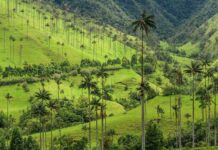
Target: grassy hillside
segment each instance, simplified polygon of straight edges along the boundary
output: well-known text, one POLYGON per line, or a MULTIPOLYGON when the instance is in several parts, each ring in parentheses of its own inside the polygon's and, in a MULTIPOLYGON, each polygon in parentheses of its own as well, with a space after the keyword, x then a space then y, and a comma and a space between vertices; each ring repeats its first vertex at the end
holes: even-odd
MULTIPOLYGON (((75 21, 66 22, 61 16, 54 21, 54 16, 45 10, 41 10, 39 4, 22 4, 17 11, 12 11, 16 3, 13 0, 10 4, 10 11, 12 12, 10 20, 8 23, 8 18, 5 13, 7 9, 5 1, 1 1, 0 4, 2 7, 0 21, 0 33, 1 35, 0 40, 1 44, 0 49, 1 66, 14 65, 18 66, 26 62, 34 64, 41 63, 47 63, 51 61, 61 61, 66 59, 73 63, 79 63, 81 59, 85 58, 101 60, 104 60, 106 54, 110 58, 120 57, 125 55, 128 59, 136 51, 126 45, 124 53, 124 44, 121 43, 119 39, 113 39, 115 35, 122 34, 112 28, 104 28, 90 21, 86 23, 84 18, 80 18, 75 21), (99 35, 99 32, 104 32, 104 34, 99 35), (109 30, 111 34, 108 34, 109 30), (104 31, 107 29, 108 32, 104 31)), ((73 14, 68 14, 67 17, 70 18, 74 16, 73 14)), ((61 9, 56 12, 62 13, 61 9)), ((48 4, 47 9, 51 9, 48 4)))
MULTIPOLYGON (((166 137, 171 133, 175 133, 175 112, 170 112, 170 98, 172 101, 172 105, 174 105, 175 97, 175 96, 170 97, 168 96, 159 96, 147 102, 147 116, 146 120, 159 119, 160 119, 160 125, 161 129, 166 137), (163 118, 158 117, 156 109, 158 105, 162 107, 164 109, 164 113, 163 118)), ((108 128, 113 129, 115 129, 117 138, 121 135, 130 134, 134 134, 139 135, 140 133, 140 107, 138 107, 134 109, 133 110, 110 117, 107 120, 108 124, 108 128)), ((187 127, 187 122, 191 120, 186 119, 185 114, 189 113, 190 115, 191 113, 191 107, 192 101, 190 96, 182 96, 182 106, 183 104, 182 113, 182 125, 183 127, 187 127)), ((76 126, 62 129, 62 133, 68 135, 69 135, 75 138, 79 138, 84 135, 85 130, 82 130, 83 125, 78 125, 76 126)), ((200 105, 197 101, 196 103, 196 120, 199 120, 201 117, 201 111, 198 106, 200 105)), ((93 129, 92 131, 93 139, 95 139, 95 122, 92 122, 93 129)), ((59 133, 57 129, 54 133, 57 137, 59 133)), ((34 135, 37 137, 40 135, 34 135)))
MULTIPOLYGON (((9 108, 10 114, 14 114, 13 115, 17 120, 23 111, 27 109, 29 105, 29 100, 31 96, 35 96, 35 92, 36 92, 41 88, 41 84, 39 83, 29 84, 28 87, 30 90, 29 92, 25 92, 23 88, 22 84, 18 84, 10 86, 6 86, 0 87, 0 96, 3 100, 1 101, 2 105, 0 108, 1 110, 6 111, 6 103, 7 105, 6 99, 4 99, 5 95, 10 91, 10 94, 14 97, 11 103, 9 108)), ((131 90, 135 90, 137 86, 135 83, 140 81, 139 80, 139 75, 138 75, 133 71, 124 69, 119 71, 113 72, 113 75, 109 77, 106 84, 112 86, 113 86, 115 92, 113 95, 113 101, 115 101, 115 99, 124 98, 128 98, 128 95, 131 90), (124 84, 128 85, 129 88, 129 92, 124 90, 125 88, 124 84)), ((65 97, 69 99, 73 99, 77 104, 77 101, 81 95, 87 95, 87 91, 85 91, 79 88, 80 82, 81 84, 82 77, 79 76, 71 78, 68 78, 61 83, 60 87, 63 92, 60 97, 63 98, 65 97), (73 88, 69 87, 72 82, 74 83, 74 87, 73 88)), ((108 113, 116 115, 121 113, 124 111, 123 107, 119 104, 115 102, 110 102, 109 100, 108 105, 108 113)), ((52 80, 48 82, 45 82, 45 87, 51 94, 53 99, 57 97, 57 87, 56 83, 52 80)))
MULTIPOLYGON (((173 36, 171 41, 173 41, 177 43, 180 43, 189 42, 189 40, 192 40, 192 34, 189 33, 192 33, 206 22, 215 15, 217 14, 218 10, 218 5, 217 1, 213 0, 209 0, 205 2, 205 3, 198 11, 194 12, 194 13, 191 18, 187 20, 176 29, 177 33, 173 36)), ((199 37, 200 39, 200 36, 199 37)))
POLYGON ((185 50, 189 55, 193 53, 197 53, 201 50, 203 51, 207 51, 212 54, 217 55, 218 37, 218 24, 217 26, 218 20, 218 16, 217 14, 212 17, 206 22, 200 26, 200 27, 193 31, 193 34, 190 35, 191 37, 190 41, 189 41, 180 47, 178 48, 181 50, 185 50))

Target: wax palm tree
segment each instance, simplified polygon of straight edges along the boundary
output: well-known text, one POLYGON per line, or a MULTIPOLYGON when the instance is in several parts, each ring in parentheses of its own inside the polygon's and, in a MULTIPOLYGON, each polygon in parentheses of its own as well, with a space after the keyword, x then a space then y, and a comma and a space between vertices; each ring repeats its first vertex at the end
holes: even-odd
POLYGON ((55 100, 49 100, 48 104, 47 104, 50 109, 50 116, 51 124, 51 128, 50 135, 51 133, 50 139, 51 137, 50 142, 50 146, 51 150, 55 149, 54 148, 53 141, 53 116, 54 112, 56 109, 58 105, 58 102, 55 100))
POLYGON ((94 80, 93 82, 93 76, 90 75, 92 74, 83 74, 83 81, 82 79, 80 86, 78 87, 85 89, 87 89, 88 95, 88 102, 89 108, 88 106, 89 114, 89 138, 88 136, 89 142, 89 150, 91 150, 91 105, 90 107, 91 101, 91 90, 96 87, 96 83, 97 84, 94 80))
POLYGON ((145 128, 144 111, 144 36, 147 35, 148 37, 148 34, 151 28, 156 28, 154 20, 154 16, 150 16, 144 11, 140 18, 132 23, 132 24, 134 28, 134 32, 135 32, 139 29, 141 32, 142 47, 141 50, 142 63, 141 66, 141 107, 142 115, 141 113, 142 120, 141 129, 142 135, 142 150, 146 149, 145 148, 145 128))
POLYGON ((48 37, 48 42, 49 48, 50 50, 50 44, 52 36, 50 34, 48 37))
POLYGON ((19 54, 20 60, 20 64, 22 64, 22 60, 23 52, 23 46, 22 41, 23 43, 23 38, 20 38, 20 49, 19 54))
MULTIPOLYGON (((101 95, 102 105, 104 102, 104 105, 106 105, 106 101, 104 101, 104 90, 106 79, 108 78, 109 74, 107 73, 105 68, 104 65, 100 65, 102 66, 98 69, 96 76, 99 78, 101 78, 101 95)), ((105 120, 105 131, 106 129, 106 118, 105 120)), ((105 109, 105 113, 106 115, 106 111, 105 109)))
POLYGON ((101 150, 104 150, 104 142, 105 138, 104 125, 104 118, 105 116, 104 111, 106 106, 103 104, 101 104, 100 109, 101 123, 101 150))
POLYGON ((27 26, 27 40, 29 37, 29 22, 28 18, 26 22, 27 26))
POLYGON ((6 33, 8 30, 5 26, 3 29, 3 39, 4 37, 3 43, 4 47, 4 51, 6 51, 6 33))
POLYGON ((101 105, 100 100, 101 99, 98 99, 95 97, 93 98, 91 103, 92 107, 91 109, 95 111, 96 119, 96 150, 98 150, 99 146, 98 141, 99 141, 99 137, 98 134, 99 136, 98 131, 98 111, 101 105))
POLYGON ((71 96, 73 99, 73 94, 74 82, 71 82, 70 84, 71 92, 71 96))
MULTIPOLYGON (((5 95, 5 99, 7 100, 7 123, 9 123, 9 104, 13 98, 14 97, 10 95, 12 94, 8 93, 5 95)), ((9 125, 8 124, 8 126, 9 126, 9 125)))
MULTIPOLYGON (((35 93, 35 96, 38 101, 39 99, 39 104, 40 108, 42 108, 43 110, 45 102, 49 100, 50 100, 50 93, 43 88, 42 91, 40 88, 39 91, 35 93)), ((41 132, 43 132, 44 125, 42 123, 42 117, 43 113, 42 112, 44 111, 39 110, 39 117, 41 126, 40 135, 40 148, 42 148, 42 143, 44 143, 44 138, 42 142, 42 135, 43 135, 45 134, 41 132)))
POLYGON ((84 53, 85 45, 83 43, 81 46, 80 44, 80 48, 82 51, 82 60, 84 57, 84 53))
POLYGON ((14 42, 16 41, 15 37, 11 35, 9 38, 10 42, 10 59, 13 59, 14 61, 14 42))
POLYGON ((206 98, 206 88, 204 87, 205 88, 201 87, 200 87, 196 93, 196 100, 199 100, 200 105, 198 106, 201 108, 202 114, 202 119, 204 122, 204 115, 205 117, 204 111, 206 108, 207 103, 206 98))
MULTIPOLYGON (((208 110, 207 129, 207 142, 208 144, 206 145, 210 146, 210 127, 211 129, 210 125, 211 127, 210 121, 211 123, 211 100, 212 102, 211 97, 212 94, 211 93, 212 88, 211 86, 207 87, 207 86, 205 87, 206 91, 206 95, 205 99, 206 98, 205 100, 207 101, 208 110)), ((209 86, 210 82, 211 80, 213 83, 214 73, 214 69, 212 68, 208 68, 210 69, 207 69, 204 76, 205 76, 205 81, 206 79, 209 86)))
POLYGON ((176 130, 176 134, 175 132, 176 136, 176 145, 177 147, 179 142, 178 135, 178 129, 179 131, 178 126, 178 119, 179 113, 178 115, 179 109, 178 104, 176 104, 172 106, 173 111, 174 109, 175 116, 176 130))
POLYGON ((56 83, 57 87, 57 98, 59 102, 60 100, 60 85, 62 84, 61 79, 61 75, 59 74, 55 74, 53 77, 56 83))
POLYGON ((218 78, 217 77, 213 79, 213 86, 214 90, 213 88, 214 94, 214 102, 213 100, 214 106, 214 121, 215 119, 214 124, 214 149, 216 149, 217 145, 217 121, 216 123, 217 117, 217 109, 216 111, 217 107, 217 101, 216 103, 217 98, 218 84, 218 78))
MULTIPOLYGON (((182 116, 181 115, 182 113, 181 112, 182 100, 181 95, 179 92, 178 99, 178 132, 179 148, 181 150, 182 148, 182 132, 181 134, 182 130, 181 132, 182 127, 181 120, 182 116)), ((175 81, 176 85, 180 88, 178 89, 181 89, 181 87, 184 83, 183 78, 183 74, 180 67, 179 68, 174 71, 176 71, 175 74, 175 81)))
POLYGON ((195 81, 196 75, 202 73, 202 69, 200 64, 197 62, 192 61, 191 64, 192 65, 186 65, 185 73, 189 74, 192 78, 192 148, 195 148, 195 127, 194 123, 195 119, 195 87, 196 89, 195 81))

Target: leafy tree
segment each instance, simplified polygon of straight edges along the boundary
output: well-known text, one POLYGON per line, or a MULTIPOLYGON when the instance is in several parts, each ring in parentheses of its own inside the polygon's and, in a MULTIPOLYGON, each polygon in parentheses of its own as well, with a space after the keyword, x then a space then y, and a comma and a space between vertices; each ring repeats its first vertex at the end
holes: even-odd
POLYGON ((28 136, 25 140, 24 138, 24 150, 40 150, 39 147, 39 146, 36 140, 34 140, 32 136, 28 136))
POLYGON ((73 146, 73 150, 86 150, 88 141, 87 138, 83 137, 82 139, 76 142, 73 146))
POLYGON ((127 150, 140 150, 140 146, 139 139, 137 136, 131 135, 127 134, 129 135, 121 136, 118 140, 118 144, 120 149, 127 150))
POLYGON ((131 66, 134 67, 136 65, 138 60, 137 59, 137 55, 133 54, 135 55, 132 55, 131 60, 131 66))
POLYGON ((12 132, 12 135, 10 143, 10 150, 23 150, 23 141, 22 136, 18 128, 14 128, 12 132))
POLYGON ((7 149, 6 146, 6 139, 5 139, 3 130, 0 130, 0 135, 1 133, 0 138, 0 149, 2 150, 6 150, 7 149))
POLYGON ((148 124, 147 131, 145 136, 146 144, 146 149, 149 150, 162 150, 164 146, 164 139, 162 131, 159 129, 158 125, 152 122, 149 122, 148 124))

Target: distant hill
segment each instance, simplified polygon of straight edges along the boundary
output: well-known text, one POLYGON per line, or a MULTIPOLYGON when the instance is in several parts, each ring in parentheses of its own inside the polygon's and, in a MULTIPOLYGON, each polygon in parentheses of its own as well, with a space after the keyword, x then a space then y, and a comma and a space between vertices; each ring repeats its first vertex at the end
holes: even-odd
MULTIPOLYGON (((100 21, 108 24, 108 23, 116 27, 123 29, 125 26, 130 24, 131 20, 136 18, 143 10, 147 10, 149 14, 155 14, 156 20, 158 26, 157 33, 160 38, 164 38, 175 37, 172 39, 176 39, 176 41, 180 42, 183 40, 180 36, 189 36, 180 29, 186 27, 183 25, 189 25, 189 29, 185 29, 185 31, 189 31, 190 28, 198 27, 218 12, 218 5, 217 0, 106 0, 108 1, 102 0, 55 0, 56 4, 62 5, 67 3, 71 10, 76 12, 82 15, 98 19, 100 21)), ((125 28, 128 32, 131 29, 127 29, 125 28)))

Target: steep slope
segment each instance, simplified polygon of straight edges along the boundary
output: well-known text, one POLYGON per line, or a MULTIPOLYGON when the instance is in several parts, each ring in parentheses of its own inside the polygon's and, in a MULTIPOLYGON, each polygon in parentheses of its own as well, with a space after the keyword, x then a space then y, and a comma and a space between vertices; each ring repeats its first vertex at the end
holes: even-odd
POLYGON ((192 38, 192 34, 189 33, 192 33, 197 29, 203 24, 208 21, 208 19, 212 17, 218 13, 218 4, 217 0, 208 0, 203 6, 202 8, 195 12, 194 12, 193 16, 189 19, 183 24, 176 29, 177 33, 171 40, 177 43, 183 43, 188 41, 192 38))
POLYGON ((85 19, 81 17, 77 17, 77 23, 68 22, 63 18, 69 18, 75 15, 69 12, 65 17, 63 10, 56 9, 59 15, 56 19, 53 13, 47 11, 51 7, 40 6, 37 2, 32 4, 21 3, 19 7, 17 7, 17 11, 15 11, 14 6, 16 6, 16 1, 11 1, 9 9, 10 14, 10 18, 7 17, 7 8, 6 1, 0 1, 0 34, 3 36, 0 36, 0 62, 2 67, 10 65, 21 66, 25 61, 31 64, 46 63, 53 61, 59 61, 68 60, 72 63, 77 64, 84 58, 95 59, 100 61, 105 59, 105 54, 109 58, 113 58, 126 56, 128 59, 136 51, 123 43, 117 38, 117 34, 123 35, 122 33, 109 26, 106 27, 95 24, 93 20, 90 20, 88 25, 84 21, 85 19), (99 34, 99 30, 104 33, 99 34))
MULTIPOLYGON (((100 0, 101 1, 91 0, 80 0, 79 2, 76 0, 55 0, 56 3, 60 5, 66 4, 70 7, 72 11, 76 11, 82 15, 95 18, 102 22, 108 23, 116 27, 118 27, 124 30, 124 26, 126 29, 125 25, 130 25, 131 20, 134 19, 144 10, 148 11, 151 14, 155 15, 158 27, 157 30, 158 36, 161 38, 170 37, 179 31, 175 29, 185 22, 186 22, 196 14, 199 14, 199 11, 205 9, 204 12, 210 12, 212 13, 209 6, 211 2, 214 3, 218 2, 215 0, 209 0, 212 2, 205 0, 163 0, 110 0, 106 1, 100 0), (103 13, 105 15, 99 15, 103 13)), ((195 20, 199 24, 203 23, 199 18, 195 20)), ((207 17, 211 15, 201 12, 207 17)), ((125 30, 130 31, 129 28, 125 30)), ((216 10, 218 9, 213 9, 216 10)))
POLYGON ((218 48, 217 50, 218 44, 218 14, 216 14, 198 28, 193 31, 191 35, 189 35, 189 41, 184 44, 180 47, 180 49, 185 50, 188 54, 197 53, 202 50, 203 51, 207 51, 212 54, 217 55, 218 53, 218 48))

